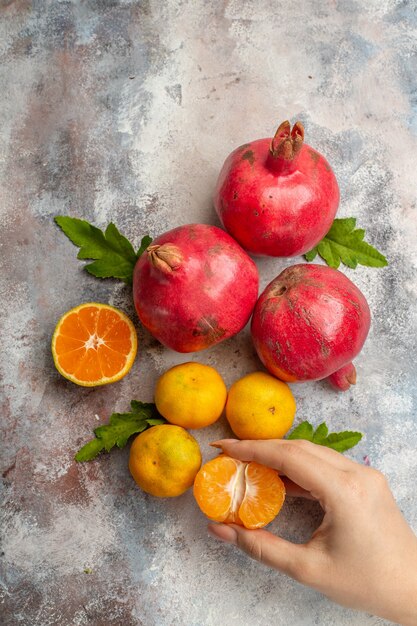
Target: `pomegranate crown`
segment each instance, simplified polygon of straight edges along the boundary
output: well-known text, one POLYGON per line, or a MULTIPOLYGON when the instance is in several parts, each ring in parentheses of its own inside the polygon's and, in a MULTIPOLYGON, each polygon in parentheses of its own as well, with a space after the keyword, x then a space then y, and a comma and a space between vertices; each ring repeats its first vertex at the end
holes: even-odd
POLYGON ((161 245, 155 244, 151 245, 147 248, 148 258, 153 266, 167 274, 170 274, 176 270, 181 266, 184 257, 178 247, 173 244, 166 243, 161 245))
POLYGON ((304 138, 304 128, 301 122, 297 121, 291 130, 290 122, 287 120, 280 124, 270 144, 270 153, 275 158, 282 158, 288 161, 294 159, 299 152, 303 144, 304 138))

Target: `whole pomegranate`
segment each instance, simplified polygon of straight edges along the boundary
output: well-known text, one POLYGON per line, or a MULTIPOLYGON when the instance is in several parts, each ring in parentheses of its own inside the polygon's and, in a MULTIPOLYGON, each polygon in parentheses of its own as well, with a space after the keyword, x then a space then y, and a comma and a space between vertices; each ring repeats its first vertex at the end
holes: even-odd
POLYGON ((303 254, 313 248, 326 234, 330 228, 339 204, 339 190, 336 178, 326 159, 314 149, 304 143, 304 128, 300 121, 291 128, 289 121, 285 121, 279 127, 273 139, 260 139, 239 147, 227 157, 219 176, 214 197, 215 208, 224 227, 245 249, 254 254, 287 257, 303 254))
POLYGON ((135 267, 133 279, 133 293, 136 310, 143 325, 163 344, 179 352, 190 352, 204 349, 226 339, 239 332, 247 323, 256 302, 258 291, 258 273, 255 263, 229 235, 215 226, 199 224, 190 224, 173 229, 156 238, 139 259, 135 267))
POLYGON ((261 360, 271 373, 284 381, 293 382, 322 379, 328 376, 331 383, 340 390, 345 390, 356 381, 356 371, 351 361, 360 352, 368 333, 370 325, 370 312, 366 299, 357 287, 342 273, 330 267, 312 264, 299 264, 287 268, 269 284, 259 298, 253 314, 251 329, 254 345, 261 360))

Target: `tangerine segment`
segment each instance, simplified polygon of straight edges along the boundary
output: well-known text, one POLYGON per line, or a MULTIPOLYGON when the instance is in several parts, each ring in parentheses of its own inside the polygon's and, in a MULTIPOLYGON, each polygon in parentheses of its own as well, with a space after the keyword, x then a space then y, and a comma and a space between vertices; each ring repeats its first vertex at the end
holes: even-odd
POLYGON ((283 482, 276 471, 255 462, 251 462, 246 465, 245 471, 246 487, 245 495, 239 508, 239 517, 242 523, 246 528, 253 529, 263 527, 274 519, 281 509, 285 499, 285 486, 283 482))
POLYGON ((242 499, 244 489, 242 465, 241 461, 220 454, 218 457, 207 462, 200 470, 195 478, 193 490, 196 501, 203 513, 212 520, 220 522, 232 522, 236 520, 237 507, 236 498, 242 499))
POLYGON ((52 350, 55 366, 64 377, 81 386, 95 386, 107 384, 121 379, 130 369, 137 353, 137 337, 135 329, 130 319, 121 311, 109 305, 97 303, 86 303, 72 309, 62 316, 55 329, 52 340, 52 350))
POLYGON ((203 466, 197 474, 194 484, 194 495, 198 505, 204 514, 214 521, 228 523, 236 523, 251 529, 263 527, 274 519, 282 507, 285 497, 285 486, 275 470, 254 462, 246 463, 224 455, 220 455, 203 466))

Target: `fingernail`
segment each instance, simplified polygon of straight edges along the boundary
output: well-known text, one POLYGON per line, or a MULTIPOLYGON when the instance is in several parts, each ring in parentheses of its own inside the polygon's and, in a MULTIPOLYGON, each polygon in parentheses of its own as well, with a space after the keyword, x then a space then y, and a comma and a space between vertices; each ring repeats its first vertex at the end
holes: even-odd
POLYGON ((208 531, 211 536, 223 542, 231 544, 237 544, 237 534, 236 530, 232 527, 225 524, 214 524, 208 526, 208 531))
POLYGON ((220 440, 213 442, 209 443, 210 446, 217 448, 222 448, 224 444, 225 445, 235 443, 239 441, 238 439, 234 439, 230 438, 231 439, 226 439, 220 440))

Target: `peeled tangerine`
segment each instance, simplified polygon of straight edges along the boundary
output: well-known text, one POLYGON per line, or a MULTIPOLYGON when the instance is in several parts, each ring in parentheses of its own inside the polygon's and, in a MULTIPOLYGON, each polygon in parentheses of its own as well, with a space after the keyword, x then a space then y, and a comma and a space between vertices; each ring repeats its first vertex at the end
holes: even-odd
POLYGON ((256 302, 258 291, 258 273, 255 263, 229 235, 217 227, 203 224, 190 224, 176 228, 156 238, 139 259, 135 267, 133 281, 133 293, 136 310, 143 325, 163 344, 179 352, 190 352, 205 349, 238 333, 247 323, 256 302))
POLYGON ((364 295, 343 273, 329 267, 312 264, 301 264, 288 267, 267 286, 257 302, 252 319, 251 330, 255 348, 261 360, 270 373, 285 382, 297 382, 322 379, 327 377, 332 385, 343 392, 356 382, 356 372, 352 361, 360 351, 366 339, 370 326, 370 310, 364 295))
POLYGON ((198 505, 204 514, 213 521, 238 524, 250 529, 260 528, 266 525, 276 517, 284 503, 285 495, 285 487, 283 482, 276 471, 255 462, 244 462, 222 454, 203 465, 197 475, 194 482, 194 495, 198 505))
POLYGON ((285 121, 279 127, 274 137, 255 140, 238 148, 228 156, 219 175, 214 198, 215 208, 224 227, 246 250, 253 254, 286 257, 300 255, 312 249, 327 234, 339 205, 339 187, 335 176, 327 160, 315 149, 304 143, 304 129, 301 122, 296 122, 291 130, 290 121, 285 121))

